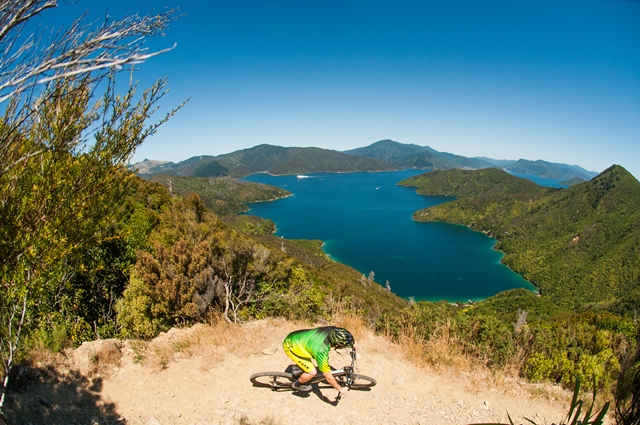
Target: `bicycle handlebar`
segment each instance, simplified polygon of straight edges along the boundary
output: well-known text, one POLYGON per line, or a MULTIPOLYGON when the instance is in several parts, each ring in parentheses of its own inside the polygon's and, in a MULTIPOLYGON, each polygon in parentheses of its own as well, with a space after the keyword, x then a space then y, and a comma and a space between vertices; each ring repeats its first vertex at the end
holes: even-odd
MULTIPOLYGON (((356 351, 355 347, 350 347, 352 348, 350 354, 352 360, 351 365, 349 369, 349 375, 353 375, 355 366, 356 356, 356 351)), ((349 389, 353 380, 352 376, 348 376, 346 384, 345 386, 349 389)), ((342 397, 343 393, 339 392, 338 391, 338 395, 336 397, 336 404, 342 397)))

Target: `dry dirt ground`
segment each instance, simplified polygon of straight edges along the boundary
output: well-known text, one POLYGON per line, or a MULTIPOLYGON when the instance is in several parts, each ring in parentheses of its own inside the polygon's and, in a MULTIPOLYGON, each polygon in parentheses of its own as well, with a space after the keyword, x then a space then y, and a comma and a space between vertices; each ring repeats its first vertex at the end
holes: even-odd
MULTIPOLYGON (((354 332, 357 341, 359 373, 376 378, 378 384, 369 391, 350 391, 338 404, 332 403, 337 392, 332 389, 315 390, 305 396, 288 391, 273 392, 265 388, 253 387, 249 380, 251 373, 262 371, 283 371, 291 363, 279 346, 287 333, 301 326, 284 321, 264 320, 240 326, 221 325, 213 326, 198 325, 188 329, 173 329, 150 342, 109 340, 87 343, 54 359, 44 357, 33 361, 31 368, 19 368, 15 379, 16 389, 9 394, 8 417, 15 425, 64 424, 93 425, 102 424, 153 425, 256 424, 274 425, 303 424, 459 424, 497 422, 508 423, 507 411, 516 423, 530 423, 522 418, 527 417, 539 424, 557 423, 566 416, 569 394, 557 388, 533 386, 512 378, 483 377, 481 373, 438 371, 417 366, 406 359, 401 348, 361 328, 354 332)), ((340 367, 350 362, 349 354, 331 351, 331 364, 340 367)))

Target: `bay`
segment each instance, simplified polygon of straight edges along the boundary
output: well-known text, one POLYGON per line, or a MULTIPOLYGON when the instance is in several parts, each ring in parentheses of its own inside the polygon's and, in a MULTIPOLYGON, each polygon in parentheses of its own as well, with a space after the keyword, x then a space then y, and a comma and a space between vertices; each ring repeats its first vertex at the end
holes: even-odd
POLYGON ((412 220, 412 214, 419 209, 449 201, 455 198, 442 196, 423 196, 416 193, 415 188, 396 186, 397 182, 422 172, 417 169, 393 172, 359 173, 316 173, 303 176, 274 176, 262 173, 249 176, 243 180, 283 187, 294 194, 289 197, 275 201, 249 204, 250 210, 246 213, 269 219, 276 223, 276 235, 291 239, 319 239, 325 242, 323 249, 334 260, 351 266, 366 276, 373 272, 377 282, 384 286, 388 280, 392 291, 399 296, 419 300, 479 301, 507 289, 520 288, 536 289, 533 285, 500 263, 503 254, 493 249, 495 240, 465 227, 442 223, 420 223, 412 220))
POLYGON ((554 179, 550 178, 540 177, 536 175, 515 173, 510 172, 508 173, 512 175, 520 178, 524 178, 532 181, 540 186, 544 186, 558 188, 566 188, 569 186, 561 185, 562 179, 554 179))

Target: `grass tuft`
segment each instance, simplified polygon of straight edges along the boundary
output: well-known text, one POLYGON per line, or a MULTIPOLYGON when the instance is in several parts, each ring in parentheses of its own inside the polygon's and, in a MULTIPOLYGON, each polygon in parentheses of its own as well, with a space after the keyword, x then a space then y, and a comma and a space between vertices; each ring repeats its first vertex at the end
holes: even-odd
MULTIPOLYGON (((557 423, 551 425, 604 425, 604 419, 610 406, 610 402, 606 402, 599 410, 594 411, 596 400, 597 387, 595 378, 593 382, 593 397, 588 407, 584 400, 579 399, 581 383, 580 379, 576 377, 576 383, 567 415, 563 420, 557 423), (586 411, 583 411, 586 407, 586 411)), ((509 424, 492 423, 473 424, 476 425, 516 425, 508 413, 509 424)), ((534 421, 524 417, 525 420, 534 425, 539 425, 534 421)))

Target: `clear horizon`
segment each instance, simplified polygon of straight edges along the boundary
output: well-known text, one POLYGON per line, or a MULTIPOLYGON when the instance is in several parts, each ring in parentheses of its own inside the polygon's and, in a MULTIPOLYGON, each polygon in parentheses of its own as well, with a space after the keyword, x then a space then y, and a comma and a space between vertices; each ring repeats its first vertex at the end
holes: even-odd
POLYGON ((159 50, 177 44, 173 50, 143 63, 136 75, 143 89, 160 77, 167 77, 171 90, 163 100, 161 113, 189 98, 191 102, 139 148, 131 162, 149 159, 177 162, 199 155, 220 155, 266 143, 281 146, 317 147, 342 151, 367 146, 384 138, 468 157, 539 160, 576 165, 596 173, 618 163, 639 179, 640 173, 640 1, 615 0, 514 2, 504 1, 410 1, 395 3, 378 0, 367 2, 296 2, 288 0, 204 1, 153 0, 123 1, 82 0, 42 13, 42 22, 62 24, 88 10, 88 21, 102 21, 107 14, 113 18, 177 7, 182 15, 163 36, 149 41, 149 50, 159 50))

